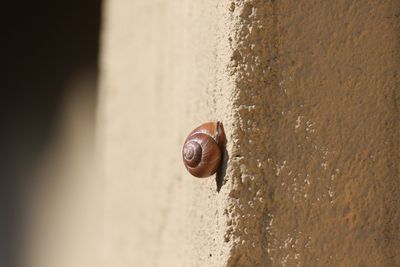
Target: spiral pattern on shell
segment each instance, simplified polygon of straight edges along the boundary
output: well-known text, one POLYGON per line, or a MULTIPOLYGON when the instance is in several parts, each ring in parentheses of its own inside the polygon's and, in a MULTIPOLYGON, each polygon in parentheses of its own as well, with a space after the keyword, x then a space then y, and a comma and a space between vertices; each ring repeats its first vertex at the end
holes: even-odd
POLYGON ((193 167, 197 166, 200 162, 202 158, 202 148, 200 144, 198 142, 191 140, 184 145, 184 159, 186 163, 189 167, 193 167))
POLYGON ((197 177, 206 177, 210 176, 216 172, 221 164, 224 145, 225 145, 225 136, 222 123, 218 122, 209 122, 198 127, 190 133, 185 142, 182 153, 185 166, 191 174, 197 177))

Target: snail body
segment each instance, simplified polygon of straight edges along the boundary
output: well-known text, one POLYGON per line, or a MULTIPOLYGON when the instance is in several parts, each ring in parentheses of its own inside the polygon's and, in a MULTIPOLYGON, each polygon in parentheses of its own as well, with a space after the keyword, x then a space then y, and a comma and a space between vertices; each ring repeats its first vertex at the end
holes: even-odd
POLYGON ((193 130, 188 136, 184 144, 182 154, 185 167, 192 175, 201 178, 208 177, 215 173, 221 165, 226 138, 223 127, 222 122, 209 122, 201 125, 193 130))

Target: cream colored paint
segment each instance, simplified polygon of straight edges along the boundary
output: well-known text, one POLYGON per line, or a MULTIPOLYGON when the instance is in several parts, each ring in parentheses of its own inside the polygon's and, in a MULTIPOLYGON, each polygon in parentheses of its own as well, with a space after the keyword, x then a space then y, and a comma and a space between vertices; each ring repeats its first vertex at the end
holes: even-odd
POLYGON ((228 200, 226 188, 217 193, 215 178, 203 179, 194 178, 187 173, 181 161, 181 149, 187 134, 200 123, 211 120, 223 120, 229 138, 232 123, 230 101, 232 89, 226 67, 229 60, 228 36, 226 4, 219 4, 214 1, 105 1, 102 52, 99 127, 100 131, 99 144, 101 159, 101 170, 105 178, 105 254, 106 266, 223 266, 229 254, 224 239, 226 228, 226 218, 224 211, 228 200))

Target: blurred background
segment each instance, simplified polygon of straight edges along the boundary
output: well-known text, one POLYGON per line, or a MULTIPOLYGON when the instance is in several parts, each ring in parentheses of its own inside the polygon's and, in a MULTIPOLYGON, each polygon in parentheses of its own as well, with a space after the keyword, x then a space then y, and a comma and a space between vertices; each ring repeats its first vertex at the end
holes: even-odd
POLYGON ((12 267, 17 266, 94 266, 96 258, 89 256, 97 252, 101 228, 99 223, 102 183, 96 176, 93 166, 93 150, 98 68, 99 38, 101 15, 101 0, 48 1, 7 1, 2 3, 0 20, 1 36, 0 123, 0 206, 0 266, 12 267))

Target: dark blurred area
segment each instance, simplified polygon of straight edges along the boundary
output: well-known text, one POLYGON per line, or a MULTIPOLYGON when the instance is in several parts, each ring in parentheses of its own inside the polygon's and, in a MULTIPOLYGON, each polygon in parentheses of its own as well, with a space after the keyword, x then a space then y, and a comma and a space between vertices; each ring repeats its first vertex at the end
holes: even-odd
MULTIPOLYGON (((2 3, 0 20, 1 34, 0 52, 1 56, 0 73, 0 202, 0 265, 9 267, 22 266, 21 262, 25 231, 27 201, 25 197, 38 181, 33 173, 49 143, 53 141, 55 128, 60 115, 63 99, 70 87, 66 85, 80 69, 92 72, 96 79, 99 46, 101 0, 70 0, 68 1, 6 1, 2 3)), ((89 90, 86 94, 95 104, 96 86, 90 86, 81 90, 89 90)))

